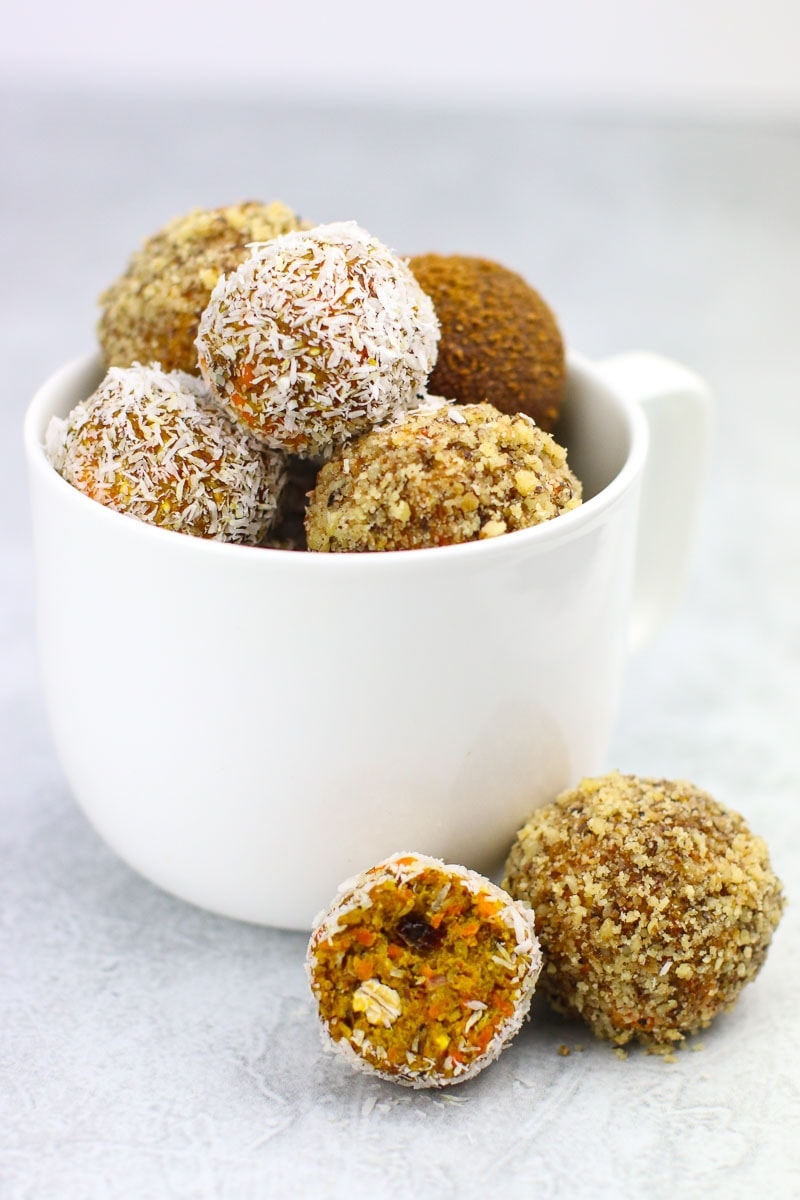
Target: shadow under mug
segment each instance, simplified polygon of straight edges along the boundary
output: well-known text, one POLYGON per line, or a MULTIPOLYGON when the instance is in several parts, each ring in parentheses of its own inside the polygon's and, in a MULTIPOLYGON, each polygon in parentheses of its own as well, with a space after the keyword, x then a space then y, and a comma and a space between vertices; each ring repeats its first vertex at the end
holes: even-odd
POLYGON ((51 468, 42 448, 47 423, 92 393, 103 373, 98 358, 83 358, 64 367, 40 388, 26 416, 25 439, 33 506, 40 655, 52 734, 70 790, 99 834, 132 868, 179 897, 235 918, 306 930, 343 879, 396 851, 419 851, 492 874, 500 870, 515 832, 531 810, 604 765, 628 650, 646 640, 670 614, 682 592, 692 520, 707 456, 710 404, 705 384, 685 368, 657 356, 634 352, 595 365, 571 355, 563 415, 557 434, 585 488, 583 506, 535 528, 465 545, 381 554, 314 554, 227 545, 164 531, 106 509, 73 489, 51 468))

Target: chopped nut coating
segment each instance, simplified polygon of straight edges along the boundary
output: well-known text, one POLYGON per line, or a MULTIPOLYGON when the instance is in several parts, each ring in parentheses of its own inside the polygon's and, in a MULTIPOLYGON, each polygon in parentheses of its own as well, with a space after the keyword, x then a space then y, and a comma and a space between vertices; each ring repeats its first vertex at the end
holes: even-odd
POLYGON ((540 984, 558 1011, 583 1017, 597 1035, 622 1045, 635 1038, 654 1048, 668 1048, 710 1023, 717 1014, 733 1005, 743 986, 758 974, 784 906, 781 884, 771 870, 766 844, 752 834, 742 818, 691 784, 614 774, 585 780, 552 803, 534 812, 518 835, 508 860, 504 887, 533 906, 545 961, 540 984))
POLYGON ((347 444, 321 470, 307 508, 306 529, 309 549, 319 551, 364 551, 397 550, 437 546, 487 539, 544 522, 581 504, 581 485, 567 465, 566 451, 524 415, 509 416, 486 404, 456 406, 428 397, 428 405, 347 444))
POLYGON ((305 225, 296 214, 278 201, 267 205, 252 201, 211 210, 196 209, 172 221, 146 241, 133 256, 126 270, 100 297, 101 315, 98 325, 98 336, 108 365, 128 367, 135 362, 159 362, 164 370, 181 370, 195 374, 199 373, 195 343, 200 317, 220 276, 234 270, 249 254, 249 243, 264 241, 305 225))

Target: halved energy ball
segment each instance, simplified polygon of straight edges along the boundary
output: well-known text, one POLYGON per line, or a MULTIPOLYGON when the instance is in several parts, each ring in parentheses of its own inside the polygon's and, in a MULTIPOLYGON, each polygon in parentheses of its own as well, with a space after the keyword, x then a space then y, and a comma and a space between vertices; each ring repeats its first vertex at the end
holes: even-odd
POLYGON ((321 470, 307 507, 306 532, 310 551, 379 551, 441 546, 494 537, 547 521, 581 504, 581 485, 567 465, 566 451, 524 414, 504 415, 488 404, 458 405, 429 398, 429 405, 370 432, 339 449, 321 470))
POLYGON ((93 396, 75 407, 66 419, 53 418, 47 431, 46 448, 50 460, 65 480, 90 498, 125 515, 178 532, 204 538, 249 544, 261 542, 275 518, 285 478, 284 456, 264 448, 214 405, 200 379, 180 372, 165 373, 156 365, 145 367, 136 364, 130 368, 111 368, 93 396))
POLYGON ((635 1038, 656 1049, 669 1049, 731 1007, 744 987, 759 971, 783 909, 782 887, 771 868, 766 843, 751 833, 743 818, 688 782, 640 778, 616 773, 588 779, 533 813, 518 835, 508 859, 504 887, 533 907, 546 964, 540 985, 558 1011, 584 1018, 596 1035, 622 1045, 635 1038))
POLYGON ((413 406, 436 359, 439 325, 431 302, 405 264, 375 238, 352 222, 319 226, 307 232, 293 232, 254 248, 248 260, 218 283, 202 318, 197 341, 200 369, 219 402, 268 445, 307 457, 323 453, 333 444, 360 433, 413 406))
POLYGON ((210 210, 196 209, 172 221, 148 239, 132 257, 124 273, 107 288, 100 298, 101 314, 96 331, 108 365, 128 367, 135 362, 158 362, 164 370, 179 370, 198 374, 196 339, 200 317, 220 276, 234 270, 249 254, 249 245, 307 225, 291 210, 278 201, 268 204, 250 201, 210 210))
POLYGON ((488 880, 467 869, 416 853, 396 854, 344 884, 332 906, 317 920, 308 948, 307 967, 327 1046, 343 1053, 352 1065, 413 1088, 439 1087, 469 1079, 491 1062, 519 1029, 528 1011, 542 962, 531 911, 488 880))

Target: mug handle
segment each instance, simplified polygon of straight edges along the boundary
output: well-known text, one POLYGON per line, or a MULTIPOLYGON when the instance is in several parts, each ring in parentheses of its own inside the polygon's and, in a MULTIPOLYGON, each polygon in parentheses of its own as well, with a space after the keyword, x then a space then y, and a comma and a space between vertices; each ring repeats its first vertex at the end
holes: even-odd
POLYGON ((634 651, 649 642, 673 614, 682 597, 687 577, 699 499, 708 472, 712 418, 712 399, 708 387, 698 375, 677 362, 650 352, 633 351, 614 356, 599 363, 600 373, 617 394, 643 408, 649 429, 650 441, 642 484, 637 535, 629 648, 634 651))

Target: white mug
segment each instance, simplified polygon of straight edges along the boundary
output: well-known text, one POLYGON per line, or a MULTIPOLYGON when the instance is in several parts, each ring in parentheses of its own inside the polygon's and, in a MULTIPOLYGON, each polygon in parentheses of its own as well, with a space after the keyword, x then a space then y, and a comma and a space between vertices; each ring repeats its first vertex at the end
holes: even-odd
POLYGON ((92 393, 103 373, 98 358, 81 359, 59 370, 37 393, 26 416, 25 437, 33 504, 41 663, 53 737, 70 789, 100 836, 133 868, 177 896, 235 918, 306 930, 342 880, 401 849, 425 853, 493 875, 500 869, 515 832, 532 809, 605 764, 628 649, 646 640, 670 614, 683 588, 691 524, 707 457, 710 403, 705 384, 685 368, 650 354, 627 354, 597 365, 570 356, 567 394, 557 435, 585 489, 583 505, 540 526, 480 542, 432 549, 366 554, 315 554, 214 543, 156 528, 107 509, 73 489, 53 469, 42 450, 46 425, 92 393))

